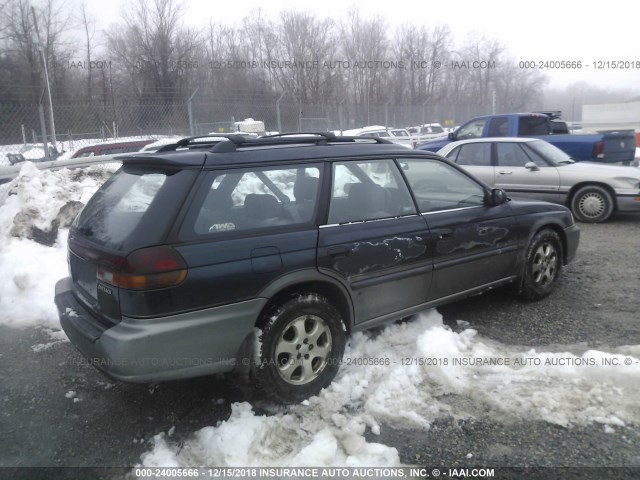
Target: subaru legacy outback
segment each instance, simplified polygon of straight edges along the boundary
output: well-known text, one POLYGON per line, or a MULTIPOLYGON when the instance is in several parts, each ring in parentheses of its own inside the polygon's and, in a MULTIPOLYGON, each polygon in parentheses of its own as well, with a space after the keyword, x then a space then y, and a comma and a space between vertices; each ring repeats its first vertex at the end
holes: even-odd
POLYGON ((509 283, 526 299, 539 299, 551 293, 562 266, 574 258, 580 233, 567 207, 538 201, 510 201, 503 190, 492 189, 449 161, 426 151, 410 151, 379 138, 337 137, 330 134, 297 134, 251 139, 230 135, 228 140, 187 139, 162 147, 158 152, 124 159, 122 167, 99 189, 77 217, 69 232, 68 250, 69 276, 57 282, 55 296, 61 323, 72 343, 97 367, 114 379, 132 382, 152 382, 240 370, 266 396, 285 402, 297 402, 327 387, 337 373, 348 334, 509 283))

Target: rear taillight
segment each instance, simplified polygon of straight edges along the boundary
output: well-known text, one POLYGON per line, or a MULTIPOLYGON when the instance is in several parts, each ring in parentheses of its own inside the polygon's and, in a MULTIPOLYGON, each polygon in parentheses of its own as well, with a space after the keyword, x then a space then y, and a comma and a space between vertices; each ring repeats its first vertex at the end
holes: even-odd
POLYGON ((598 159, 604 158, 604 145, 603 141, 599 141, 594 144, 592 155, 592 158, 600 158, 598 159))
POLYGON ((116 271, 106 268, 97 268, 97 279, 120 288, 135 290, 141 290, 171 287, 179 284, 186 278, 187 266, 182 256, 173 248, 166 246, 160 246, 140 249, 133 252, 127 256, 120 270, 116 271))

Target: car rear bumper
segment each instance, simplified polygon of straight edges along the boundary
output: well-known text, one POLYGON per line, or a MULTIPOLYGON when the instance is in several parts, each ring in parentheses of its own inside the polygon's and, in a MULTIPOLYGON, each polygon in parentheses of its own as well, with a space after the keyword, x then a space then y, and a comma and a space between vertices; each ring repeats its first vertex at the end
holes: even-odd
POLYGON ((186 378, 231 371, 235 368, 237 354, 245 338, 252 333, 256 321, 267 300, 262 298, 181 314, 149 319, 136 319, 124 317, 116 326, 106 327, 96 320, 83 305, 78 302, 73 295, 71 278, 67 277, 56 283, 55 299, 62 327, 73 345, 83 354, 87 361, 113 379, 129 382, 143 383, 186 378))
POLYGON ((564 229, 565 233, 566 242, 565 265, 569 263, 574 259, 576 255, 579 243, 580 235, 580 231, 577 225, 574 222, 574 224, 564 229))

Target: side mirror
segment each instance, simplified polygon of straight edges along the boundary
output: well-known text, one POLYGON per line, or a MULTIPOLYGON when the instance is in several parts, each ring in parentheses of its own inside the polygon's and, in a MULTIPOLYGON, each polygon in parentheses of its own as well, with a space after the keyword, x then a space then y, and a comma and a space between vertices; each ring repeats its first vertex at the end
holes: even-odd
POLYGON ((524 167, 532 171, 538 171, 539 169, 539 168, 535 163, 530 161, 525 164, 524 167))
POLYGON ((449 132, 448 135, 447 134, 449 140, 454 141, 456 140, 455 132, 449 132))
POLYGON ((495 206, 503 204, 507 202, 508 198, 507 193, 501 189, 493 188, 490 193, 489 202, 490 206, 495 206))

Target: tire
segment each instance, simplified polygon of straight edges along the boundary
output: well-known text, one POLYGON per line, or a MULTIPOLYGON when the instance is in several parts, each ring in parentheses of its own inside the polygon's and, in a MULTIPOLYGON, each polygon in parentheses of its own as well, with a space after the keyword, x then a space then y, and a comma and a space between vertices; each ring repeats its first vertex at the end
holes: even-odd
POLYGON ((337 373, 345 350, 346 332, 340 315, 325 297, 312 293, 304 293, 288 300, 267 315, 267 319, 260 336, 260 351, 257 355, 258 364, 254 366, 254 375, 259 392, 282 403, 296 403, 316 394, 329 385, 337 373))
POLYGON ((526 300, 538 300, 543 298, 550 294, 554 287, 561 271, 563 254, 563 250, 561 241, 556 231, 545 229, 537 233, 532 239, 527 249, 526 253, 525 262, 521 283, 520 296, 526 300))
POLYGON ((605 221, 612 215, 614 208, 614 203, 612 198, 608 191, 601 187, 593 185, 580 188, 573 196, 571 202, 571 209, 574 215, 579 221, 587 223, 596 223, 605 221))

